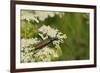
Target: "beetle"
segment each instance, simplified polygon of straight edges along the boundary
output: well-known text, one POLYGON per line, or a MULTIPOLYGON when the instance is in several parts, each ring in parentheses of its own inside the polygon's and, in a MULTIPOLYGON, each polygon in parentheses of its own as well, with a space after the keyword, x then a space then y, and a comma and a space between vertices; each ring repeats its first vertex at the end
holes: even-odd
POLYGON ((48 38, 42 41, 36 45, 35 46, 35 50, 40 49, 41 49, 47 45, 51 43, 56 40, 57 40, 59 39, 55 37, 55 38, 48 37, 48 38))

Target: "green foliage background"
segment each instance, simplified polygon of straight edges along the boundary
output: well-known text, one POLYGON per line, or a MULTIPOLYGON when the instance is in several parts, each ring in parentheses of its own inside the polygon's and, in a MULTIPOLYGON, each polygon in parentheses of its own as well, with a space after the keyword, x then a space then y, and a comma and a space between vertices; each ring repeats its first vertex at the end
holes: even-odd
POLYGON ((39 27, 43 25, 43 24, 47 25, 51 25, 50 26, 58 29, 62 32, 67 35, 67 39, 65 39, 63 44, 61 44, 61 47, 63 55, 58 59, 57 60, 61 61, 65 60, 63 61, 68 60, 80 60, 89 59, 89 14, 87 13, 82 13, 68 12, 64 12, 64 14, 61 18, 57 15, 55 13, 55 16, 53 17, 48 16, 44 21, 42 21, 38 19, 39 21, 39 23, 36 22, 32 20, 27 21, 26 19, 21 20, 21 38, 31 38, 38 37, 38 31, 37 31, 39 27))

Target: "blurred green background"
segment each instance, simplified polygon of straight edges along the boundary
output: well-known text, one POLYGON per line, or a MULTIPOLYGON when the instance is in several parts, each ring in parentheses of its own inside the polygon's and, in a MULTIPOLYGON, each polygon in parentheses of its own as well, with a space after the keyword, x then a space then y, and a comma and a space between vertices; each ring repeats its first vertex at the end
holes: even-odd
POLYGON ((46 11, 37 11, 38 16, 39 15, 38 17, 35 16, 36 12, 36 11, 32 10, 21 10, 21 38, 31 38, 38 37, 38 28, 44 24, 46 25, 50 25, 51 27, 59 29, 60 31, 67 35, 67 39, 65 39, 63 44, 61 44, 61 48, 63 55, 58 59, 56 59, 60 61, 71 60, 84 60, 89 59, 89 13, 85 13, 71 12, 60 12, 56 13, 58 12, 46 11), (42 17, 39 17, 40 15, 42 17), (33 18, 32 16, 33 14, 33 18))

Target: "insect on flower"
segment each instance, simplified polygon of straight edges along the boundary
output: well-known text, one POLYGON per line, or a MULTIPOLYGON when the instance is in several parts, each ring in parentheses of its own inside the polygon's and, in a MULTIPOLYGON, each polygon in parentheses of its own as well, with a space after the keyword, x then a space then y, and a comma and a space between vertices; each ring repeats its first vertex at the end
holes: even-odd
POLYGON ((41 34, 39 34, 43 41, 42 41, 35 46, 35 51, 37 49, 41 49, 51 43, 52 43, 56 46, 59 46, 61 42, 62 44, 64 38, 65 40, 66 36, 66 35, 60 32, 56 29, 52 28, 49 26, 44 25, 39 28, 39 32, 43 33, 41 34), (44 37, 44 35, 45 35, 45 36, 44 37))
POLYGON ((46 46, 56 40, 58 40, 58 38, 50 38, 46 39, 39 43, 35 46, 35 50, 40 49, 46 46))

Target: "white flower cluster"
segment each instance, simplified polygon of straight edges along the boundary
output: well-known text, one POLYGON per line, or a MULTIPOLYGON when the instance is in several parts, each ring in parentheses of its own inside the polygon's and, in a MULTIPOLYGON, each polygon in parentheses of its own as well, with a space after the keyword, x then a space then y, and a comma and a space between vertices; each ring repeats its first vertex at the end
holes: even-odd
POLYGON ((34 62, 38 62, 42 61, 43 62, 50 61, 54 60, 54 59, 59 57, 60 56, 59 53, 60 53, 62 52, 61 49, 60 44, 63 43, 65 38, 67 38, 67 36, 59 31, 60 30, 52 28, 49 26, 44 25, 42 26, 38 29, 39 31, 39 35, 43 40, 48 39, 50 38, 48 37, 55 38, 55 37, 59 39, 52 42, 55 46, 56 47, 52 48, 51 47, 47 45, 41 49, 37 50, 35 50, 34 44, 36 44, 42 41, 39 40, 39 38, 35 38, 25 39, 26 38, 21 39, 21 62, 24 63, 34 62), (60 52, 58 53, 58 50, 60 52))
POLYGON ((44 11, 35 11, 36 15, 35 13, 35 17, 37 17, 42 21, 43 21, 47 18, 49 17, 47 16, 54 17, 56 15, 60 16, 58 17, 63 17, 61 16, 65 13, 61 12, 63 13, 57 12, 52 12, 48 11, 50 12, 44 11))
POLYGON ((47 38, 48 38, 48 36, 52 38, 56 38, 55 37, 59 39, 54 41, 53 40, 53 44, 54 44, 56 48, 60 48, 60 43, 63 43, 64 42, 63 39, 67 38, 66 34, 64 34, 57 29, 55 29, 49 26, 44 25, 42 26, 38 29, 39 31, 39 32, 43 33, 38 35, 40 35, 42 39, 47 38), (47 36, 42 36, 45 35, 47 36))
POLYGON ((39 22, 40 21, 38 20, 44 21, 47 17, 48 19, 48 16, 53 17, 56 15, 58 15, 60 18, 65 14, 62 12, 63 13, 59 12, 52 12, 48 11, 50 12, 44 11, 37 11, 31 12, 33 11, 22 10, 21 13, 21 19, 31 20, 29 19, 36 21, 38 24, 39 22), (36 18, 39 18, 39 20, 38 19, 36 18))
POLYGON ((47 46, 37 52, 34 56, 37 61, 48 62, 46 61, 51 61, 53 57, 54 58, 60 57, 59 56, 55 50, 47 46))
POLYGON ((35 61, 32 56, 34 53, 35 52, 30 52, 30 51, 35 49, 34 45, 33 47, 29 47, 29 46, 40 42, 37 38, 32 38, 28 39, 21 39, 21 62, 25 62, 23 63, 35 61))
POLYGON ((35 44, 40 42, 41 41, 37 39, 39 38, 31 38, 29 39, 21 39, 21 47, 23 48, 28 46, 32 44, 35 44))
POLYGON ((21 13, 21 18, 22 20, 25 19, 29 21, 30 19, 37 22, 38 23, 39 23, 38 19, 35 17, 33 12, 25 10, 22 10, 21 13))
MULTIPOLYGON (((37 62, 45 62, 50 61, 54 59, 59 57, 59 56, 56 50, 54 50, 54 49, 47 46, 45 47, 44 47, 40 50, 36 50, 35 52, 34 48, 36 47, 29 48, 25 47, 26 48, 22 47, 21 50, 21 62, 24 63, 37 62), (29 51, 32 50, 34 51, 29 51)), ((25 40, 25 39, 24 38, 24 40, 25 40)), ((28 39, 27 40, 28 42, 28 39)), ((30 41, 30 40, 29 39, 29 41, 30 41)))
POLYGON ((33 56, 34 52, 30 52, 30 50, 34 49, 34 47, 32 48, 21 48, 21 63, 22 63, 34 62, 35 60, 34 61, 32 54, 33 56))
POLYGON ((38 29, 40 33, 41 31, 42 33, 47 35, 51 37, 56 37, 56 35, 58 32, 58 30, 56 29, 54 29, 49 26, 44 25, 42 26, 38 29))

